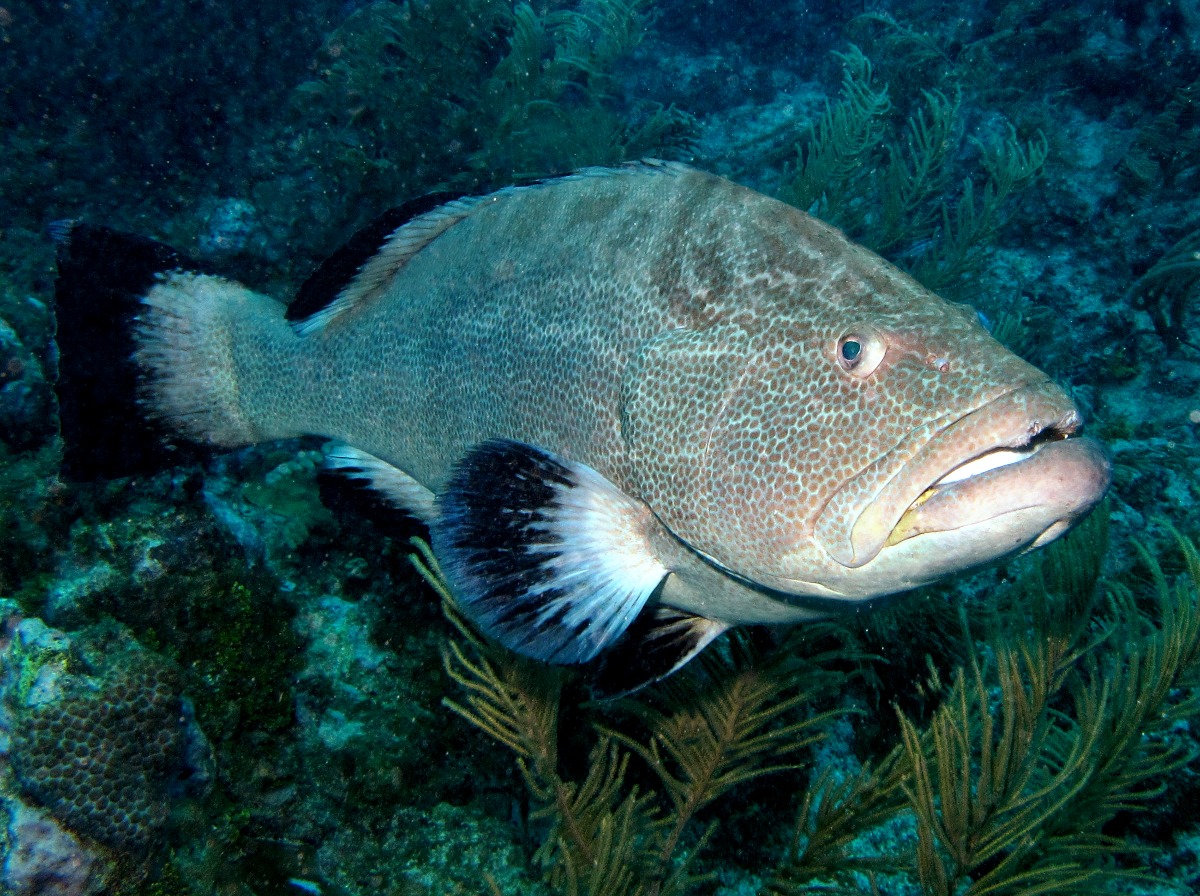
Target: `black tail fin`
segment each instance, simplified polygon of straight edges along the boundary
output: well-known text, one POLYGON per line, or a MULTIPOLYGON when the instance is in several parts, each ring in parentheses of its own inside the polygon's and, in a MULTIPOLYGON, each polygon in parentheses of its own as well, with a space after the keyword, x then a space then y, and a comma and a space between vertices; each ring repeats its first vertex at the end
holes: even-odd
POLYGON ((58 277, 56 283, 57 340, 59 355, 58 393, 62 436, 65 444, 63 473, 73 478, 107 478, 150 472, 194 459, 201 451, 193 445, 170 445, 171 432, 160 422, 147 417, 138 399, 140 373, 134 358, 136 321, 142 297, 162 273, 175 270, 203 272, 204 268, 168 246, 149 239, 75 221, 59 221, 49 229, 57 245, 58 277))

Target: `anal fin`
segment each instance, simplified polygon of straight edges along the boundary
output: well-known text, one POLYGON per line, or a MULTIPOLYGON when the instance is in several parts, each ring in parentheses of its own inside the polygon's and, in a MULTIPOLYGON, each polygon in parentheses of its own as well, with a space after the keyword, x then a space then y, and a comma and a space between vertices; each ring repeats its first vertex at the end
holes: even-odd
POLYGON ((430 490, 404 471, 369 453, 347 445, 337 444, 328 449, 325 456, 325 464, 327 468, 353 479, 363 481, 390 505, 413 515, 429 526, 437 515, 435 497, 430 490))

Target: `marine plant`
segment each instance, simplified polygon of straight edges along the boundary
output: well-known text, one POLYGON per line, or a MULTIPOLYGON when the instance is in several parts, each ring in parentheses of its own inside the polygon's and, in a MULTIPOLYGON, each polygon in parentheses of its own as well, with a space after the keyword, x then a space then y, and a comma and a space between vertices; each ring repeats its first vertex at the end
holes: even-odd
POLYGON ((1196 168, 1200 161, 1200 78, 1174 91, 1165 107, 1139 130, 1120 164, 1120 170, 1129 186, 1140 192, 1173 185, 1185 171, 1196 168))
MULTIPOLYGON (((833 691, 838 677, 820 667, 824 656, 793 650, 774 651, 768 659, 748 637, 732 637, 726 650, 704 654, 689 673, 691 688, 674 681, 661 687, 656 702, 627 703, 626 708, 651 735, 643 740, 598 721, 586 776, 577 782, 564 776, 558 752, 562 694, 571 682, 568 672, 510 655, 474 634, 455 609, 430 552, 422 546, 422 570, 442 596, 457 638, 447 645, 444 660, 447 673, 466 690, 464 699, 447 701, 450 708, 515 753, 521 774, 536 805, 531 818, 544 824, 544 835, 533 859, 551 884, 565 892, 596 894, 665 894, 686 892, 703 878, 692 873, 692 861, 714 828, 696 832, 698 813, 739 785, 789 768, 804 751, 822 738, 821 728, 835 712, 804 713, 803 709, 833 691), (625 785, 629 763, 635 755, 644 761, 659 779, 657 793, 625 785)), ((816 638, 818 627, 797 631, 797 639, 816 638)))
POLYGON ((1196 710, 1200 651, 1200 555, 1193 541, 1174 531, 1179 573, 1168 573, 1150 549, 1138 546, 1141 570, 1116 580, 1100 575, 1108 542, 1106 518, 1099 514, 1066 539, 1043 552, 990 606, 963 613, 963 661, 946 680, 931 663, 929 680, 917 687, 938 702, 924 719, 896 709, 899 735, 891 744, 874 744, 857 770, 844 760, 817 767, 812 749, 851 715, 831 699, 868 660, 851 639, 829 640, 836 624, 797 630, 773 647, 742 633, 699 661, 699 668, 615 706, 591 702, 580 709, 592 745, 587 765, 575 776, 559 745, 580 735, 564 728, 569 702, 579 694, 576 675, 514 656, 483 640, 459 617, 428 549, 421 545, 418 566, 444 599, 453 631, 444 653, 445 668, 463 692, 449 707, 513 752, 534 807, 531 818, 540 840, 533 862, 556 891, 574 894, 692 892, 705 878, 705 857, 718 851, 711 806, 720 805, 729 819, 744 789, 767 775, 779 776, 797 795, 791 837, 773 847, 773 868, 757 890, 763 894, 859 893, 865 882, 895 877, 929 895, 1073 893, 1143 876, 1131 846, 1111 823, 1151 809, 1171 775, 1194 757, 1194 746, 1178 726, 1196 710), (872 834, 890 828, 909 832, 889 851, 869 846, 872 834))
POLYGON ((375 2, 354 12, 326 41, 317 75, 294 90, 292 105, 294 148, 305 165, 315 165, 335 184, 340 208, 362 206, 375 211, 435 188, 469 192, 522 178, 565 172, 584 165, 610 164, 647 154, 670 156, 691 137, 693 122, 682 113, 653 104, 632 102, 623 97, 613 73, 650 27, 643 0, 583 0, 534 5, 491 0, 435 0, 419 3, 375 2))
POLYGON ((987 141, 973 141, 982 175, 962 175, 955 198, 946 196, 963 143, 957 122, 960 98, 937 89, 923 90, 921 102, 907 118, 895 117, 886 84, 878 84, 872 62, 853 44, 846 52, 837 54, 844 64, 841 91, 798 144, 796 162, 785 170, 781 198, 839 226, 853 238, 908 268, 926 286, 954 298, 969 293, 968 276, 977 271, 1004 220, 1007 202, 1039 177, 1049 152, 1048 142, 1040 132, 1022 140, 1012 126, 987 141))
POLYGON ((637 47, 647 29, 646 0, 586 0, 575 9, 565 8, 541 15, 525 2, 514 6, 509 49, 492 72, 484 88, 481 109, 490 134, 469 157, 472 168, 491 177, 503 172, 513 179, 563 172, 590 165, 605 165, 662 151, 690 136, 690 121, 678 111, 657 106, 646 108, 636 123, 617 107, 618 83, 612 73, 617 64, 637 47))
POLYGON ((1179 240, 1130 287, 1128 295, 1135 305, 1145 308, 1151 319, 1156 332, 1168 350, 1174 354, 1186 345, 1196 349, 1200 346, 1190 334, 1186 323, 1189 306, 1200 302, 1200 229, 1192 231, 1179 240))
POLYGON ((1166 494, 1176 496, 1175 505, 1163 508, 1173 517, 1179 515, 1179 510, 1187 507, 1193 498, 1200 498, 1200 445, 1194 440, 1170 438, 1154 432, 1152 426, 1126 434, 1129 437, 1111 446, 1113 457, 1113 482, 1121 497, 1135 506, 1143 506, 1154 501, 1156 495, 1166 494))

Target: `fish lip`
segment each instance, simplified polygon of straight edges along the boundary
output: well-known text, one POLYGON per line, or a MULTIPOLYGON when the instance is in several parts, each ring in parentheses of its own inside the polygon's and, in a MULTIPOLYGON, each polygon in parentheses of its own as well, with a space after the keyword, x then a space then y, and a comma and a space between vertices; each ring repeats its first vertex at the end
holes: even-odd
POLYGON ((874 466, 877 474, 893 465, 897 449, 883 456, 848 482, 823 510, 818 523, 818 538, 828 556, 841 566, 852 569, 866 565, 886 546, 903 518, 931 488, 956 472, 998 450, 1019 450, 1041 439, 1073 438, 1081 429, 1081 416, 1066 394, 1047 378, 1038 378, 1003 390, 949 420, 932 421, 924 426, 935 430, 922 439, 916 440, 917 428, 897 446, 918 445, 908 448, 909 456, 876 485, 855 490, 856 480, 868 481, 874 466), (837 525, 838 511, 852 515, 852 523, 843 529, 837 525), (913 476, 923 466, 934 467, 926 477, 913 476), (854 504, 857 498, 860 508, 855 516, 845 504, 854 504))
POLYGON ((1072 422, 1069 434, 1055 433, 1051 425, 1021 448, 1021 459, 949 481, 939 476, 938 485, 907 508, 872 561, 855 568, 830 563, 812 575, 773 578, 766 584, 782 592, 802 595, 788 601, 814 611, 825 607, 834 612, 851 601, 857 609, 864 600, 874 600, 977 568, 1049 543, 1070 529, 1101 501, 1111 482, 1112 463, 1102 446, 1072 422))
POLYGON ((931 483, 912 504, 919 502, 931 491, 982 475, 991 470, 1021 462, 1039 450, 1044 444, 1078 437, 1083 425, 1077 411, 1056 422, 1043 426, 1039 429, 1028 428, 1023 435, 1003 441, 965 458, 931 483), (992 457, 997 462, 989 466, 985 463, 992 457), (1017 455, 1010 458, 999 456, 1004 454, 1017 455), (984 467, 976 471, 974 467, 984 467))

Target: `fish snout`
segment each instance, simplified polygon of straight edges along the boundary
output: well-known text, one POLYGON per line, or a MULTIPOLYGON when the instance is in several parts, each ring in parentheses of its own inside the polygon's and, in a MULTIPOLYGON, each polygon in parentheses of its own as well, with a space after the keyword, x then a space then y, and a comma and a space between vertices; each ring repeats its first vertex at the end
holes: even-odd
MULTIPOLYGON (((1015 551, 1039 546, 1061 535, 1099 501, 1107 489, 1112 468, 1098 442, 1080 436, 1081 421, 1077 408, 1063 390, 1044 379, 1005 392, 950 420, 932 421, 905 443, 878 460, 827 506, 817 530, 831 559, 851 570, 876 563, 880 553, 917 550, 939 574, 980 565, 1015 551)), ((905 564, 911 574, 915 560, 905 564)))

